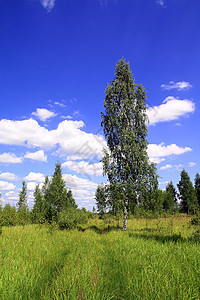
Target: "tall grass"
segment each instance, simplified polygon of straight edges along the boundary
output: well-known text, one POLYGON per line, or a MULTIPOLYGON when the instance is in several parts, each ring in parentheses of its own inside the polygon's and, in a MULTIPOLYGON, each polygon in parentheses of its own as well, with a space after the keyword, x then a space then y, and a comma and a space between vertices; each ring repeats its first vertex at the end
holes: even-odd
POLYGON ((106 225, 103 220, 96 220, 86 226, 93 228, 82 231, 77 230, 69 231, 62 231, 44 226, 31 225, 22 227, 3 227, 3 231, 0 237, 0 299, 46 299, 154 299, 200 299, 200 249, 198 239, 193 237, 195 230, 189 223, 188 218, 167 218, 169 219, 145 220, 129 220, 127 232, 122 232, 111 219, 106 225))

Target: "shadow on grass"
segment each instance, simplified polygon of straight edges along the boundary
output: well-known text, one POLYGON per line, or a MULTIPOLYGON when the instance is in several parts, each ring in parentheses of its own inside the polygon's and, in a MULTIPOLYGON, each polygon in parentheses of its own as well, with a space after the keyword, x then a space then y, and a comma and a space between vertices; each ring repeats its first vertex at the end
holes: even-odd
POLYGON ((129 237, 145 239, 146 240, 154 240, 161 243, 167 243, 172 242, 176 244, 177 243, 199 243, 200 241, 200 237, 196 235, 192 235, 191 237, 186 238, 181 236, 181 233, 177 234, 165 235, 167 234, 158 234, 160 233, 154 234, 136 233, 129 233, 129 237))
MULTIPOLYGON (((199 234, 195 234, 190 237, 186 238, 181 236, 181 233, 177 234, 174 234, 158 233, 158 230, 154 228, 141 228, 143 229, 138 229, 131 231, 133 232, 128 232, 129 237, 134 237, 149 240, 154 240, 161 243, 166 243, 170 242, 177 243, 199 243, 200 241, 200 232, 199 234)), ((118 230, 122 231, 123 228, 119 226, 112 226, 108 225, 107 227, 101 228, 100 226, 100 228, 95 225, 90 226, 86 228, 78 227, 76 228, 80 231, 83 232, 87 230, 92 230, 97 233, 100 234, 104 234, 112 231, 116 231, 118 230)))
POLYGON ((107 233, 111 231, 122 230, 122 227, 118 226, 112 226, 108 225, 107 227, 100 228, 95 225, 92 225, 86 228, 82 228, 81 226, 77 227, 78 230, 83 232, 87 230, 92 230, 99 234, 102 234, 107 233))

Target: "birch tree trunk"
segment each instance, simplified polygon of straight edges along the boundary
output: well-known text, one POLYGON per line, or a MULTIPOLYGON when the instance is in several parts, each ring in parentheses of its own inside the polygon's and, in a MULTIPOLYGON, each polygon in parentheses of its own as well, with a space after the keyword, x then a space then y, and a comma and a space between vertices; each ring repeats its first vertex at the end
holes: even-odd
POLYGON ((127 214, 128 200, 125 200, 124 207, 123 223, 123 230, 126 231, 127 225, 127 214))

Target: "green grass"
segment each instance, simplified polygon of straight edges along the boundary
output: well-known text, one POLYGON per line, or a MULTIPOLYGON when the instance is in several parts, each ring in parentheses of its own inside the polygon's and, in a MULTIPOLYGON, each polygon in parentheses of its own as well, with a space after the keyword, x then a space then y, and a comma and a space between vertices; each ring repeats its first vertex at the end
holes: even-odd
POLYGON ((21 227, 3 227, 3 231, 0 237, 0 299, 32 299, 71 299, 100 299, 200 299, 200 248, 198 238, 194 238, 195 228, 189 225, 189 219, 184 217, 177 218, 159 219, 154 220, 136 219, 129 220, 127 233, 117 228, 115 222, 111 220, 109 226, 101 220, 96 220, 86 226, 93 228, 82 231, 78 230, 68 231, 61 231, 43 226, 32 225, 21 227))

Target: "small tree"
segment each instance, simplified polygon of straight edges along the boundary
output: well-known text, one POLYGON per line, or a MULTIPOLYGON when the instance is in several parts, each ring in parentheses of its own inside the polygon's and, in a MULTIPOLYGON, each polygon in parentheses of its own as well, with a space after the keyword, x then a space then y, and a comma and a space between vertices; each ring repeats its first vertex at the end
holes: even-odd
POLYGON ((98 185, 97 188, 95 195, 96 204, 97 208, 97 212, 101 215, 101 218, 106 211, 107 206, 107 202, 106 187, 102 184, 100 185, 98 185))
POLYGON ((180 208, 181 212, 189 214, 190 212, 195 213, 195 211, 197 207, 197 200, 195 190, 189 176, 187 172, 183 169, 181 173, 181 178, 178 184, 177 184, 179 191, 179 197, 181 201, 180 204, 180 208))
POLYGON ((36 186, 33 196, 34 194, 34 204, 32 212, 34 220, 35 221, 41 223, 43 223, 45 219, 44 210, 45 212, 44 202, 44 198, 42 193, 39 187, 39 185, 36 185, 36 186))
POLYGON ((169 193, 173 196, 174 204, 174 208, 176 207, 177 203, 177 193, 176 189, 173 184, 171 180, 167 185, 165 189, 167 193, 169 193))
POLYGON ((23 209, 21 208, 26 209, 27 207, 27 185, 24 180, 22 183, 22 188, 19 194, 19 200, 17 204, 18 210, 23 209))
POLYGON ((66 203, 66 208, 70 208, 77 209, 78 207, 73 196, 71 189, 69 189, 67 190, 66 203))
POLYGON ((52 216, 52 220, 57 222, 58 220, 58 214, 63 210, 65 210, 69 208, 69 207, 73 208, 77 208, 71 190, 67 190, 66 187, 64 179, 62 177, 62 173, 61 164, 58 162, 55 167, 55 169, 54 174, 50 183, 46 191, 47 199, 47 204, 50 205, 48 209, 50 213, 52 216))

